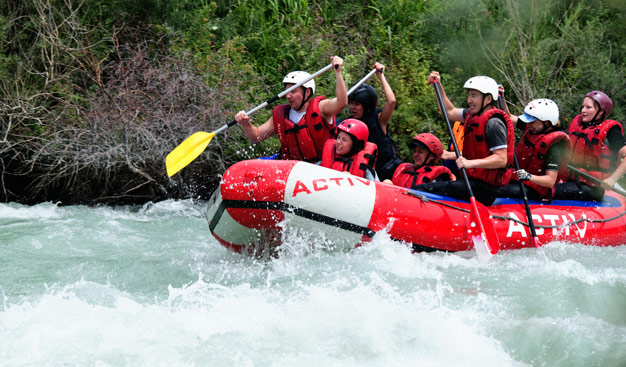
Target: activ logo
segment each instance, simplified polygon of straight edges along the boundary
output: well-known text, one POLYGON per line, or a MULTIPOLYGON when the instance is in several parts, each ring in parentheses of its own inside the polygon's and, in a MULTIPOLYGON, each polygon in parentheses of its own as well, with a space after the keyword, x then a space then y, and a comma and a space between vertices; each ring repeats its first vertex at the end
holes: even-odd
POLYGON ((341 187, 368 186, 373 183, 369 180, 356 177, 329 177, 327 178, 317 178, 309 180, 297 180, 293 190, 292 197, 295 197, 299 194, 310 194, 313 192, 327 190, 332 187, 341 187))
POLYGON ((303 162, 300 162, 294 166, 289 176, 285 187, 284 200, 288 204, 333 218, 366 227, 370 220, 376 200, 376 184, 372 181, 351 175, 345 172, 341 172, 303 162))
MULTIPOLYGON (((574 223, 576 220, 575 215, 570 213, 565 215, 549 214, 538 215, 533 213, 532 218, 535 225, 539 225, 543 224, 548 225, 552 228, 546 228, 536 227, 536 232, 537 236, 545 234, 545 229, 552 230, 552 234, 555 236, 564 233, 566 235, 570 235, 570 230, 573 230, 581 239, 585 237, 588 222, 583 220, 582 223, 574 223)), ((529 227, 515 221, 520 219, 511 211, 508 216, 515 220, 509 220, 509 227, 506 237, 511 237, 515 234, 519 234, 523 237, 529 237, 529 227)), ((586 219, 585 214, 582 214, 581 218, 586 219)))

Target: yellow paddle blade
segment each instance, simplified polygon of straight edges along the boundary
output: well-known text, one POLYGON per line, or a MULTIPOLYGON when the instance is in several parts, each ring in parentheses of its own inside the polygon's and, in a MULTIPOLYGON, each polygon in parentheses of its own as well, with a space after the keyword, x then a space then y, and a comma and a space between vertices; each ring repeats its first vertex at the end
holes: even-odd
POLYGON ((168 176, 171 177, 198 157, 207 147, 211 139, 215 136, 214 132, 209 133, 205 132, 198 132, 193 134, 185 140, 171 152, 166 157, 166 167, 168 176))

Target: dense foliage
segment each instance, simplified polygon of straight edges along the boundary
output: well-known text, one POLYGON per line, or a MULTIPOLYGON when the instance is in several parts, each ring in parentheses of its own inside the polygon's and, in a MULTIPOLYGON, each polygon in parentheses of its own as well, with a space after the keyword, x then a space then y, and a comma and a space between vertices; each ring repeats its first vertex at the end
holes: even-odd
MULTIPOLYGON (((193 131, 212 131, 232 119, 235 111, 249 109, 281 91, 282 76, 295 68, 314 72, 327 64, 331 55, 343 56, 347 85, 355 84, 378 61, 386 65, 386 74, 398 100, 390 128, 405 159, 409 156, 404 142, 413 134, 427 130, 446 137, 431 86, 425 80, 431 69, 440 71, 448 94, 457 106, 464 106, 463 81, 476 74, 490 75, 505 86, 512 113, 519 113, 528 100, 544 96, 556 100, 561 109, 561 121, 565 126, 576 115, 585 92, 600 88, 614 98, 614 119, 623 120, 626 112, 626 44, 621 38, 626 32, 626 6, 621 0, 457 0, 453 1, 403 0, 375 1, 297 0, 177 1, 161 0, 0 0, 0 173, 2 201, 61 200, 65 203, 128 203, 171 197, 202 196, 208 192, 228 165, 240 159, 274 153, 278 144, 274 138, 252 148, 236 126, 215 138, 201 158, 170 180, 165 176, 164 157, 193 131)), ((334 96, 334 76, 329 72, 317 79, 319 94, 334 96)), ((254 115, 257 123, 269 117, 269 108, 254 115)), ((375 78, 370 81, 382 93, 375 78)))

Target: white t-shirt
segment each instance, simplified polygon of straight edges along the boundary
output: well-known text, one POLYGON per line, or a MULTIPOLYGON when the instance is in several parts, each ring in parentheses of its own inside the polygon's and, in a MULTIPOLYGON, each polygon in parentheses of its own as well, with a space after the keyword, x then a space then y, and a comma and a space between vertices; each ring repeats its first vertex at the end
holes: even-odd
POLYGON ((306 113, 306 110, 302 112, 298 112, 293 109, 290 109, 289 114, 289 120, 296 124, 303 118, 306 113))
MULTIPOLYGON (((289 112, 289 120, 296 124, 298 124, 301 119, 305 116, 306 113, 306 109, 304 112, 298 112, 291 108, 289 112)), ((332 123, 332 119, 331 119, 326 123, 329 125, 333 124, 332 123)))

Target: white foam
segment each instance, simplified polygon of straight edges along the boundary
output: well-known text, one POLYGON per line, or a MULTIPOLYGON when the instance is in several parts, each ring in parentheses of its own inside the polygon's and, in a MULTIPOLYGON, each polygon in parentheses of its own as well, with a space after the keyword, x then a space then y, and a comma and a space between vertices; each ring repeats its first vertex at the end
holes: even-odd
POLYGON ((0 366, 37 366, 41 365, 96 366, 313 366, 326 365, 349 366, 441 365, 490 366, 598 364, 617 365, 626 358, 625 277, 626 247, 608 248, 552 243, 537 249, 501 252, 484 264, 471 253, 412 253, 408 246, 394 241, 381 231, 370 242, 351 250, 336 250, 331 235, 317 238, 290 237, 278 257, 237 255, 211 240, 203 219, 195 216, 202 204, 174 201, 139 207, 53 207, 59 218, 46 219, 48 207, 43 206, 42 220, 22 220, 11 228, 12 217, 2 220, 5 229, 0 246, 0 290, 4 298, 0 310, 0 366))
POLYGON ((48 202, 32 206, 28 206, 14 203, 7 203, 9 204, 0 203, 0 219, 39 219, 60 218, 59 207, 55 204, 48 202))

